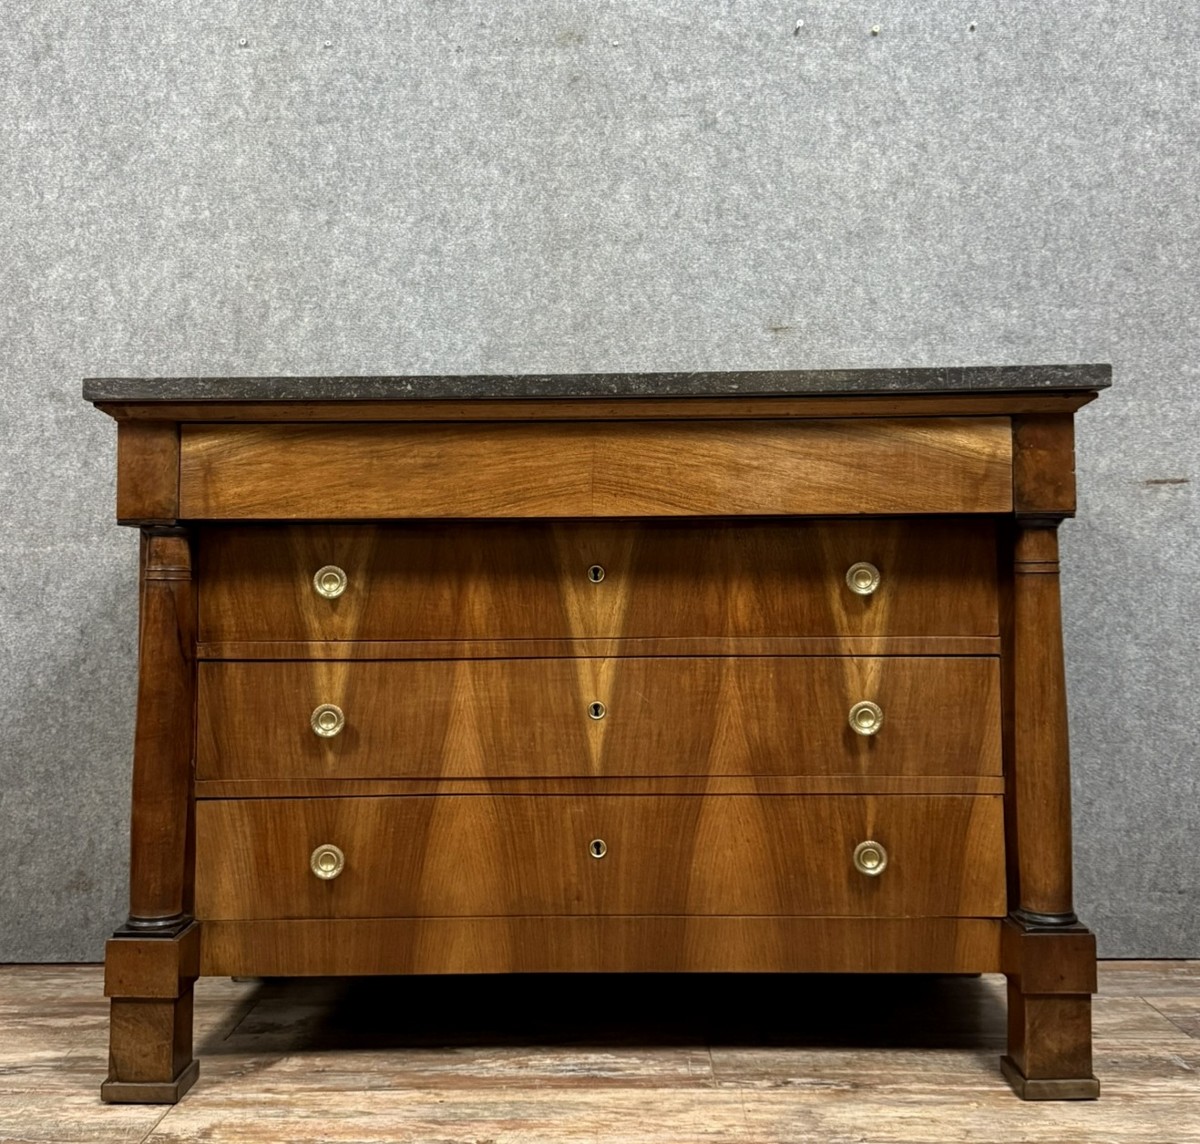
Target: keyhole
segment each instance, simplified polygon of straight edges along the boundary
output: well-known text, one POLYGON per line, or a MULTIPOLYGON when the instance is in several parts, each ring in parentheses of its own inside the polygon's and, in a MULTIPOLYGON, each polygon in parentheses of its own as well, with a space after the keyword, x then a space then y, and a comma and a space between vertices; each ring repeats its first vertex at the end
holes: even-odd
POLYGON ((606 713, 606 707, 602 702, 594 701, 589 705, 588 710, 589 717, 595 720, 599 720, 605 717, 606 713))
POLYGON ((603 581, 606 575, 604 567, 596 564, 589 567, 587 574, 590 581, 597 584, 603 581))
POLYGON ((590 843, 589 852, 594 859, 601 859, 606 855, 607 851, 606 843, 601 839, 595 839, 590 843))

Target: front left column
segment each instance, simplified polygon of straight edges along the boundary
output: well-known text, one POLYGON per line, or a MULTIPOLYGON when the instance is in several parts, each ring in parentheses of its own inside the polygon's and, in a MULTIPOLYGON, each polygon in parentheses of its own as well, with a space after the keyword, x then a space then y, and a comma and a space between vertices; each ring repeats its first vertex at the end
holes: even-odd
POLYGON ((196 634, 196 600, 190 536, 179 527, 142 527, 141 538, 137 714, 133 764, 131 832, 130 915, 106 945, 105 994, 111 998, 109 1074, 100 1091, 107 1102, 173 1103, 193 1084, 199 1071, 192 1054, 192 989, 198 973, 199 929, 191 916, 192 880, 190 842, 192 757, 194 738, 194 654, 196 634))

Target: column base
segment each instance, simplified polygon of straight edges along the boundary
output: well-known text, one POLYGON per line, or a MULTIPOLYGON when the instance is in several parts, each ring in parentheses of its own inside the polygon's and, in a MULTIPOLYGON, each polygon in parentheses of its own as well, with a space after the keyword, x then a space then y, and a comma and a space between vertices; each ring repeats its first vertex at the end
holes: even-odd
POLYGON ((1008 979, 1008 1053, 1001 1061, 1002 1073, 1018 1096, 1026 1100, 1085 1100, 1098 1098, 1101 1087, 1092 1070, 1091 998, 1097 988, 1095 940, 1091 932, 1077 922, 1051 925, 1031 923, 1021 916, 1011 916, 1005 921, 1002 943, 1003 966, 1008 979))
POLYGON ((130 917, 113 934, 113 939, 150 939, 157 938, 169 940, 178 940, 195 921, 190 915, 180 914, 172 917, 149 919, 130 917))
POLYGON ((109 1103, 154 1104, 174 1104, 193 1086, 199 1074, 199 1061, 193 1060, 172 1080, 166 1082, 106 1080, 102 1083, 100 1092, 102 1101, 109 1103))
POLYGON ((173 941, 160 937, 114 937, 106 945, 105 992, 110 999, 109 1075, 101 1088, 101 1100, 112 1103, 174 1103, 192 1086, 199 1072, 192 1051, 193 985, 198 975, 199 927, 194 921, 173 941))
POLYGON ((1013 1059, 1007 1055, 1000 1059, 1001 1072, 1017 1096, 1027 1101, 1052 1100, 1094 1100, 1100 1096, 1100 1083, 1094 1076, 1064 1079, 1028 1079, 1013 1059))

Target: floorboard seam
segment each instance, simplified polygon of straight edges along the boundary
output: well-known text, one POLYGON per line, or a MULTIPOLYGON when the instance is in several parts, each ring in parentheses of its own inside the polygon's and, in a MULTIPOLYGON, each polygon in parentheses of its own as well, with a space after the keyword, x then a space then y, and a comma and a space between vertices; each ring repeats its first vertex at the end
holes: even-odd
POLYGON ((138 1140, 138 1144, 146 1144, 157 1131, 158 1127, 162 1124, 163 1120, 174 1110, 175 1106, 168 1106, 154 1122, 146 1134, 138 1140))
POLYGON ((1200 1037, 1183 1027, 1168 1013, 1164 1011, 1150 999, 1142 996, 1140 999, 1166 1020, 1182 1034, 1190 1040, 1200 1040, 1200 1037))

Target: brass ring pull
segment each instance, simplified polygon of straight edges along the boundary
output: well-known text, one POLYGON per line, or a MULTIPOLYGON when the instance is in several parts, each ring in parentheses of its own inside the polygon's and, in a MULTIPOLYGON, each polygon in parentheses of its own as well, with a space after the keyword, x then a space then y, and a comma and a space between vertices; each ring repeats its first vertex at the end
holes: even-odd
POLYGON ((883 719, 883 712, 877 704, 869 701, 863 701, 856 703, 849 711, 849 724, 855 733, 865 736, 875 735, 880 730, 883 719))
POLYGON ((877 877, 885 870, 888 864, 888 857, 887 852, 883 845, 873 840, 860 842, 856 847, 853 854, 854 867, 861 873, 870 877, 877 877))
POLYGON ((344 869, 345 857, 341 849, 336 845, 328 843, 319 846, 313 851, 310 860, 310 867, 314 875, 323 880, 331 880, 339 876, 344 869))
POLYGON ((856 594, 863 596, 868 596, 874 593, 880 585, 881 575, 878 568, 869 562, 859 562, 852 565, 847 572, 845 578, 847 586, 856 594))
POLYGON ((607 847, 606 842, 602 839, 594 839, 589 845, 589 853, 592 858, 597 859, 602 859, 607 853, 607 847))
POLYGON ((605 579, 606 571, 604 567, 598 564, 594 564, 588 568, 587 575, 590 582, 597 585, 605 579))
POLYGON ((343 569, 335 565, 325 565, 314 574, 313 581, 314 588, 318 595, 328 599, 335 599, 343 594, 347 586, 348 580, 347 575, 343 569))
POLYGON ((331 738, 340 733, 344 726, 345 720, 344 714, 341 708, 334 704, 322 704, 313 710, 310 721, 311 728, 316 735, 323 738, 331 738))
POLYGON ((599 701, 594 701, 588 705, 588 714, 590 718, 597 721, 602 719, 606 716, 607 710, 605 704, 599 701))

